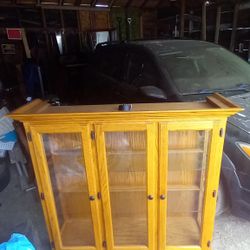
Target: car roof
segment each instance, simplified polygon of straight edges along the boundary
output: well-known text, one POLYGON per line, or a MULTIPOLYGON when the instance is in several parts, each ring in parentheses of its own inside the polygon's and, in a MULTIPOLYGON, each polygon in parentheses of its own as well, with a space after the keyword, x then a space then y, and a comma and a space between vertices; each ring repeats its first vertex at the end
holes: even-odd
POLYGON ((184 50, 188 50, 189 48, 214 47, 220 47, 217 45, 209 42, 197 40, 181 40, 173 39, 171 40, 139 40, 124 42, 119 43, 121 42, 104 43, 100 44, 97 46, 97 50, 100 49, 108 49, 125 47, 126 48, 139 48, 137 47, 149 49, 152 52, 157 54, 173 52, 178 51, 181 49, 184 50))

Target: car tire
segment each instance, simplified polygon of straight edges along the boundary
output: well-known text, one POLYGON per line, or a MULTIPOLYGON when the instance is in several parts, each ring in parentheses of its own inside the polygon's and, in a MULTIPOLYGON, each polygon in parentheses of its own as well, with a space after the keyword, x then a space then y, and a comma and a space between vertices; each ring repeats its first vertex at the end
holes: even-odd
POLYGON ((10 173, 8 165, 5 158, 0 158, 0 192, 4 190, 7 186, 10 180, 10 173))
POLYGON ((229 206, 229 204, 227 194, 226 188, 224 183, 222 179, 221 178, 219 185, 218 193, 217 198, 216 212, 216 216, 218 216, 224 213, 224 212, 228 210, 229 206))

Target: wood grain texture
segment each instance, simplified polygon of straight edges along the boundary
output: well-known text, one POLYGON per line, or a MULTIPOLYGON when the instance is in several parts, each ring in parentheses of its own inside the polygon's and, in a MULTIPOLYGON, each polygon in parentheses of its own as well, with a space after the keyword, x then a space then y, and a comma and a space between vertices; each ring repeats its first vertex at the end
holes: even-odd
POLYGON ((87 121, 89 122, 95 120, 114 122, 116 120, 121 122, 132 120, 158 119, 163 119, 167 120, 171 118, 188 118, 191 114, 194 120, 197 117, 209 117, 213 118, 216 116, 227 116, 232 115, 242 110, 239 106, 234 104, 220 95, 218 94, 214 94, 205 102, 201 102, 155 103, 133 104, 133 109, 129 112, 124 112, 118 111, 118 104, 106 105, 96 105, 74 106, 51 106, 40 100, 36 100, 24 106, 9 114, 9 116, 16 120, 34 122, 53 123, 56 121, 64 121, 64 123, 68 123, 70 121, 87 121))
POLYGON ((212 240, 216 201, 212 194, 218 187, 224 138, 227 117, 242 109, 220 95, 215 94, 205 102, 191 103, 135 104, 131 112, 117 112, 117 105, 62 107, 53 107, 42 101, 38 100, 18 109, 9 116, 25 122, 26 133, 31 133, 30 149, 39 191, 44 193, 45 199, 42 204, 50 239, 54 241, 56 250, 103 250, 103 242, 106 241, 108 250, 208 250, 207 242, 212 240), (80 175, 66 175, 62 165, 67 165, 69 170, 74 172, 79 165, 82 169, 80 175), (45 146, 44 141, 45 135, 50 138, 45 146), (160 199, 161 194, 166 195, 166 199, 160 199), (93 201, 89 201, 90 196, 94 197, 93 201), (51 154, 46 154, 49 147, 51 154), (91 131, 96 135, 91 137, 91 131), (220 136, 221 128, 224 133, 220 136))

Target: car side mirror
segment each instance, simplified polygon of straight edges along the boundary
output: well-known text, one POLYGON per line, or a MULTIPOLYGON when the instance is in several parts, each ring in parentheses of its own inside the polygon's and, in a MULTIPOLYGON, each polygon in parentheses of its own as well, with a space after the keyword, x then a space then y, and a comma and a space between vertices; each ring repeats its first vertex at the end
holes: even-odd
POLYGON ((140 90, 142 94, 148 97, 154 98, 158 99, 167 100, 167 96, 166 95, 163 91, 163 90, 155 86, 151 85, 149 86, 144 86, 140 87, 140 90))

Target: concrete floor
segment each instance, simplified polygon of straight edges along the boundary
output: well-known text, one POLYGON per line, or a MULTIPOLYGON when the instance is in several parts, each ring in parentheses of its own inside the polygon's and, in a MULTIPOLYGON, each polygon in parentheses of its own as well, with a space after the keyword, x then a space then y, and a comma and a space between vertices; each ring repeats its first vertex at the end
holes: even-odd
MULTIPOLYGON (((11 164, 11 180, 8 186, 4 191, 0 192, 0 242, 7 241, 11 233, 18 232, 25 234, 35 246, 37 250, 50 250, 49 240, 46 231, 39 199, 37 195, 36 191, 25 192, 20 190, 20 182, 15 167, 11 164)), ((250 250, 250 222, 236 217, 227 212, 216 219, 213 244, 213 250, 250 250)))

